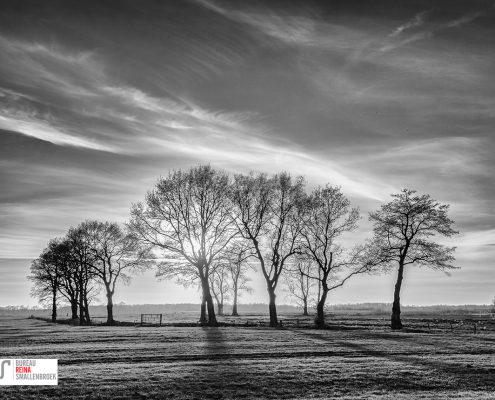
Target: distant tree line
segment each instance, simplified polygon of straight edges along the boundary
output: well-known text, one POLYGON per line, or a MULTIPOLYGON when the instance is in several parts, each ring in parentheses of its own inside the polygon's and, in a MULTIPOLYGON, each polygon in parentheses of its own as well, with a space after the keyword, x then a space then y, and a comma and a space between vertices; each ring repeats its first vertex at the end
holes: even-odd
MULTIPOLYGON (((183 303, 181 304, 114 304, 114 317, 121 315, 138 315, 143 313, 156 314, 163 314, 186 313, 192 316, 198 314, 198 303, 183 303)), ((244 303, 238 305, 238 313, 258 314, 265 312, 267 308, 266 303, 244 303)), ((284 313, 298 313, 300 310, 299 306, 284 304, 277 307, 284 313)), ((104 312, 106 313, 106 305, 96 305, 92 304, 89 306, 91 315, 100 315, 104 312)), ((70 314, 70 306, 65 306, 61 305, 58 309, 58 314, 63 315, 70 314)), ((231 313, 234 305, 230 302, 224 305, 224 311, 231 313)), ((45 309, 45 314, 52 309, 45 309)))
POLYGON ((285 172, 269 176, 265 174, 238 174, 231 176, 208 165, 201 165, 185 171, 179 170, 159 178, 154 188, 147 193, 144 201, 132 205, 131 217, 124 230, 116 224, 87 221, 69 231, 65 238, 52 240, 32 266, 33 295, 42 300, 52 299, 55 318, 58 293, 73 306, 72 318, 77 318, 78 309, 81 323, 89 322, 89 301, 100 290, 104 290, 107 299, 108 323, 113 323, 112 300, 117 280, 129 281, 129 274, 155 265, 158 279, 176 279, 181 285, 198 287, 202 296, 200 320, 212 326, 217 325, 216 313, 222 314, 225 302, 233 301, 233 314, 237 315, 237 300, 244 290, 250 293, 248 270, 257 268, 266 282, 271 327, 278 325, 276 300, 279 283, 284 280, 291 295, 298 299, 307 314, 310 293, 316 292, 316 325, 324 327, 326 303, 329 292, 342 286, 352 277, 359 274, 381 274, 397 267, 398 278, 395 286, 391 322, 392 329, 401 329, 400 308, 400 292, 406 265, 424 266, 445 272, 452 269, 454 247, 446 247, 430 240, 436 233, 448 237, 458 233, 451 228, 452 222, 447 215, 449 206, 440 204, 427 195, 417 196, 413 190, 404 189, 378 211, 368 214, 373 224, 373 237, 346 250, 339 242, 340 237, 357 229, 360 216, 358 208, 353 208, 339 187, 326 184, 307 192, 304 177, 293 177, 285 172))
MULTIPOLYGON (((148 313, 163 313, 167 314, 184 312, 188 313, 197 312, 198 308, 198 303, 150 304, 125 304, 122 302, 114 304, 114 316, 118 315, 148 313)), ((493 304, 478 305, 480 304, 448 305, 437 304, 424 306, 414 305, 402 305, 401 310, 416 313, 448 314, 490 312, 493 313, 493 304)), ((329 304, 326 310, 331 313, 344 313, 353 312, 375 314, 382 314, 391 309, 392 303, 358 303, 354 304, 329 304)), ((32 315, 46 314, 52 312, 51 307, 46 308, 39 305, 32 306, 16 305, 0 306, 0 313, 7 314, 11 313, 14 314, 19 313, 25 315, 34 314, 32 315)), ((241 303, 238 307, 239 312, 248 313, 263 313, 267 307, 267 303, 241 303)), ((298 313, 301 309, 299 305, 283 304, 277 306, 277 310, 286 313, 298 313)), ((102 310, 106 312, 106 305, 95 305, 91 304, 89 307, 92 314, 101 314, 102 310)), ((58 309, 58 314, 69 314, 71 310, 70 306, 65 306, 61 304, 58 309)), ((232 303, 228 303, 224 306, 231 311, 232 303)))

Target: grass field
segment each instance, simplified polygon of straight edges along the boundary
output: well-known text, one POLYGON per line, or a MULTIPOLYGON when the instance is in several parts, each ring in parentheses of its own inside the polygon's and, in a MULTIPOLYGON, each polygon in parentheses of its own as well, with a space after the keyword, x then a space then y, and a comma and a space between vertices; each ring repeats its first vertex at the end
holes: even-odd
MULTIPOLYGON (((79 399, 179 399, 278 398, 407 399, 412 398, 435 399, 495 399, 495 334, 493 323, 486 319, 474 335, 468 318, 455 322, 418 316, 405 320, 409 327, 402 332, 392 332, 387 327, 388 318, 368 316, 336 317, 331 329, 322 331, 303 328, 311 326, 310 320, 293 315, 280 317, 287 322, 281 330, 259 326, 244 327, 245 320, 258 321, 266 316, 247 316, 237 320, 237 325, 217 328, 172 326, 153 327, 139 326, 74 326, 48 323, 40 320, 4 316, 0 317, 0 358, 59 358, 59 385, 55 387, 38 387, 32 386, 0 387, 0 399, 51 399, 56 398, 79 399), (301 324, 297 329, 296 320, 301 324)), ((189 320, 185 315, 164 316, 164 321, 189 320)), ((138 320, 140 316, 129 316, 128 321, 138 320)), ((225 317, 225 322, 232 321, 233 317, 225 317)), ((197 317, 190 315, 189 322, 197 317)))

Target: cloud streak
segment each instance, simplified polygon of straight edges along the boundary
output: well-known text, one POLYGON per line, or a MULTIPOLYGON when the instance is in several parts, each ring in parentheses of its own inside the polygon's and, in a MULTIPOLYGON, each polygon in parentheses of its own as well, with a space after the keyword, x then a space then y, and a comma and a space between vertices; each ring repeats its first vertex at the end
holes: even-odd
POLYGON ((404 31, 411 28, 420 26, 424 23, 424 19, 425 17, 428 13, 428 11, 423 11, 423 12, 416 14, 417 15, 405 24, 400 26, 393 31, 389 36, 392 37, 398 36, 400 34, 404 31))
POLYGON ((209 111, 197 105, 191 100, 153 96, 141 90, 110 78, 106 71, 105 61, 93 53, 64 53, 61 49, 51 50, 47 46, 0 38, 1 51, 9 56, 10 73, 14 81, 23 81, 23 86, 28 88, 30 95, 20 95, 6 88, 0 96, 0 127, 61 145, 77 146, 119 153, 135 153, 158 150, 133 145, 147 137, 155 144, 161 144, 161 150, 173 151, 185 141, 194 138, 200 140, 202 136, 221 138, 229 134, 231 141, 239 134, 249 133, 259 138, 265 130, 252 112, 237 112, 209 111), (68 111, 83 123, 71 126, 59 116, 68 111), (40 93, 54 93, 42 98, 40 93), (249 126, 252 120, 256 129, 249 126))
POLYGON ((280 14, 270 10, 269 8, 255 9, 251 9, 239 10, 232 8, 221 7, 217 2, 206 0, 198 0, 198 3, 209 9, 214 11, 232 20, 246 25, 255 31, 267 37, 289 44, 303 45, 312 43, 315 27, 315 21, 305 16, 293 16, 289 14, 280 14))
MULTIPOLYGON (((399 42, 386 45, 380 48, 381 53, 391 51, 417 41, 426 39, 441 31, 452 28, 456 28, 469 23, 481 16, 485 13, 479 10, 478 12, 473 13, 451 21, 446 23, 439 24, 438 26, 417 33, 399 42)), ((406 24, 397 28, 389 37, 393 38, 397 36, 407 29, 422 26, 424 22, 423 18, 427 13, 426 11, 419 14, 413 19, 406 24)))

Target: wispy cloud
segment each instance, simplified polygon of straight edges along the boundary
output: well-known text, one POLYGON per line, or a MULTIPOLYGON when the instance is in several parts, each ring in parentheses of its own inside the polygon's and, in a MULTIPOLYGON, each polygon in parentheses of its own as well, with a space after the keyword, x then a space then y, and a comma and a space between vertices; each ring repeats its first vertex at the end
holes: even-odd
POLYGON ((400 34, 405 30, 422 25, 424 23, 424 19, 428 12, 429 11, 423 11, 423 12, 416 14, 416 16, 406 23, 402 25, 397 28, 388 36, 393 37, 394 37, 400 34))
MULTIPOLYGON (((386 52, 400 48, 408 44, 431 37, 433 35, 438 32, 446 29, 458 27, 471 22, 475 19, 485 14, 483 13, 485 12, 479 11, 446 23, 442 23, 420 32, 414 34, 408 38, 405 39, 398 42, 387 44, 380 48, 380 52, 386 52)), ((407 29, 423 25, 424 21, 424 17, 428 12, 426 11, 417 15, 410 21, 406 24, 399 27, 388 37, 392 38, 396 37, 407 29)))
POLYGON ((471 14, 450 22, 445 25, 446 28, 457 27, 471 22, 475 19, 483 15, 485 13, 480 11, 471 14))
POLYGON ((200 4, 228 18, 251 27, 254 31, 283 42, 290 44, 308 44, 312 43, 315 26, 315 20, 301 15, 293 16, 289 14, 282 14, 272 11, 268 8, 256 9, 256 8, 240 10, 233 8, 222 7, 217 2, 208 0, 197 0, 200 4))
POLYGON ((138 88, 110 77, 104 60, 95 53, 84 52, 78 53, 65 51, 61 48, 51 47, 17 40, 13 41, 0 37, 0 52, 10 55, 6 69, 14 83, 21 81, 28 94, 18 94, 10 89, 2 89, 0 97, 0 127, 61 145, 77 146, 113 152, 128 153, 153 153, 164 150, 168 152, 180 147, 184 141, 199 140, 212 134, 220 140, 228 136, 231 142, 239 135, 250 134, 259 140, 267 128, 257 121, 254 112, 227 112, 220 110, 209 111, 186 99, 153 96, 138 88), (81 122, 77 124, 68 123, 67 113, 81 122), (152 146, 146 147, 146 137, 155 139, 152 146), (161 149, 155 146, 162 143, 161 149))
POLYGON ((81 147, 105 151, 115 151, 111 147, 91 141, 84 137, 64 132, 64 127, 60 127, 58 121, 48 112, 42 112, 33 107, 34 101, 27 96, 20 95, 10 91, 0 92, 0 128, 28 135, 60 145, 69 146, 81 147))
MULTIPOLYGON (((23 49, 14 61, 18 68, 8 71, 15 77, 18 70, 32 94, 30 98, 9 94, 8 90, 4 91, 4 98, 9 97, 9 107, 4 107, 0 127, 62 145, 78 146, 118 153, 152 157, 167 154, 181 154, 185 157, 206 162, 213 160, 219 165, 224 165, 232 169, 270 170, 274 164, 281 169, 291 170, 296 174, 305 174, 322 183, 330 170, 336 182, 342 183, 352 192, 367 196, 371 193, 369 187, 347 177, 344 171, 340 171, 337 165, 308 155, 303 149, 284 137, 282 133, 262 122, 262 118, 252 111, 206 110, 191 99, 179 96, 167 97, 152 95, 138 88, 110 77, 105 61, 95 53, 66 52, 62 49, 16 41, 15 49, 23 49), (68 123, 66 114, 64 119, 60 114, 61 107, 79 121, 77 125, 68 123), (32 69, 41 54, 44 62, 37 75, 32 69), (64 89, 45 98, 46 92, 58 85, 64 89), (39 103, 47 100, 48 106, 43 114, 39 109, 39 103)), ((170 89, 163 86, 163 93, 170 89)))
POLYGON ((400 48, 408 44, 431 37, 434 33, 431 31, 423 31, 425 32, 420 32, 413 35, 408 38, 398 42, 385 45, 378 50, 383 53, 387 52, 400 48))

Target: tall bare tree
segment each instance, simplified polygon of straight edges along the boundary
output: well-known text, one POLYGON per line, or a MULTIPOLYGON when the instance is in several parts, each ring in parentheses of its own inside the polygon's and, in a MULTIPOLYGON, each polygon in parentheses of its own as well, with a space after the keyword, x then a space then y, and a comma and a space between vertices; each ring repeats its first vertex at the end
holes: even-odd
POLYGON ((214 263, 217 265, 214 265, 209 276, 211 290, 217 304, 217 315, 224 315, 224 302, 230 298, 230 288, 228 263, 224 260, 219 260, 221 261, 214 263))
POLYGON ((122 230, 117 223, 90 221, 86 221, 82 225, 86 233, 89 246, 92 256, 90 261, 91 271, 94 276, 100 279, 105 289, 105 293, 107 300, 107 324, 114 324, 113 313, 113 297, 115 293, 116 283, 120 281, 125 284, 129 284, 131 279, 130 274, 142 272, 149 268, 153 265, 153 255, 148 247, 142 246, 136 238, 122 230))
POLYGON ((236 241, 225 251, 227 260, 228 268, 230 275, 230 284, 232 295, 233 305, 232 312, 232 316, 239 316, 238 311, 238 299, 242 296, 242 292, 253 293, 254 290, 248 285, 251 279, 248 275, 248 270, 254 270, 254 266, 248 262, 254 256, 252 247, 248 245, 248 242, 242 240, 240 241, 236 241))
POLYGON ((209 165, 202 165, 186 171, 174 171, 159 179, 154 189, 146 194, 145 204, 139 203, 133 205, 131 211, 131 219, 128 225, 131 231, 140 242, 159 248, 164 252, 165 261, 161 263, 162 270, 180 270, 192 277, 196 272, 200 280, 204 299, 208 309, 208 323, 214 327, 217 323, 209 282, 210 269, 212 264, 237 233, 231 222, 228 203, 229 179, 227 173, 216 171, 209 165))
POLYGON ((275 175, 272 179, 268 179, 264 173, 258 176, 250 175, 236 175, 233 182, 232 199, 234 206, 234 220, 243 238, 252 242, 255 254, 260 263, 261 270, 266 282, 269 299, 270 327, 278 326, 276 306, 276 290, 280 277, 285 265, 292 255, 297 254, 297 240, 301 224, 299 212, 304 198, 304 189, 305 183, 302 177, 294 179, 287 172, 275 175))
POLYGON ((404 273, 405 266, 423 266, 449 274, 448 270, 456 268, 452 265, 455 248, 441 245, 427 239, 438 234, 447 238, 459 233, 450 226, 455 222, 448 218, 449 205, 442 205, 428 195, 417 196, 414 190, 404 189, 398 194, 394 194, 391 202, 381 206, 380 210, 370 213, 369 220, 373 222, 373 237, 371 242, 375 259, 384 264, 398 264, 398 273, 394 291, 394 298, 391 319, 391 329, 402 329, 400 302, 400 294, 404 273))
POLYGON ((63 249, 65 262, 62 266, 60 273, 59 292, 69 303, 71 308, 71 319, 76 320, 78 319, 78 314, 79 296, 80 292, 78 282, 78 273, 79 267, 72 255, 72 253, 68 242, 64 238, 63 245, 63 249))
POLYGON ((89 237, 86 227, 83 223, 76 227, 71 227, 66 235, 65 240, 71 252, 71 261, 73 268, 74 280, 76 284, 78 292, 79 310, 79 323, 82 325, 91 323, 89 311, 89 306, 91 299, 98 295, 100 288, 95 279, 94 272, 90 266, 94 261, 94 255, 91 249, 89 237))
POLYGON ((311 296, 318 284, 317 280, 310 276, 318 276, 317 267, 311 259, 306 257, 296 257, 294 263, 294 267, 287 269, 287 272, 284 276, 284 282, 286 286, 288 295, 291 298, 303 309, 303 316, 309 316, 308 307, 311 296))
POLYGON ((323 187, 315 188, 306 202, 300 246, 303 254, 317 265, 319 269, 317 274, 306 274, 311 278, 319 282, 320 291, 317 306, 317 316, 316 323, 318 327, 323 327, 325 323, 324 309, 328 294, 333 289, 343 286, 346 281, 356 274, 369 273, 375 270, 378 266, 363 261, 362 257, 364 250, 362 246, 354 248, 348 255, 336 241, 344 232, 352 232, 357 226, 357 222, 360 218, 358 209, 350 207, 350 202, 342 193, 339 187, 334 187, 328 184, 323 187))
POLYGON ((60 239, 53 239, 43 251, 38 258, 32 261, 31 266, 31 275, 27 278, 34 283, 31 292, 31 296, 36 298, 42 303, 46 303, 50 302, 52 307, 52 322, 56 322, 57 318, 57 313, 58 293, 60 288, 61 272, 63 262, 60 239))

